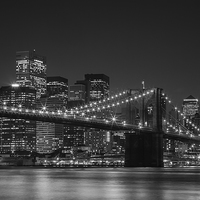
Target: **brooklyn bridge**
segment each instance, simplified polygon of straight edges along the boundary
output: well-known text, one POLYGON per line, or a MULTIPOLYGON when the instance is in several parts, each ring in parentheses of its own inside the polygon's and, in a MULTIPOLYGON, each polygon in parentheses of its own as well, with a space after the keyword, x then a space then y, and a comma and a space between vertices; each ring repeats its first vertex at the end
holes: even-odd
MULTIPOLYGON (((60 124, 65 124, 71 126, 79 126, 111 131, 115 133, 123 131, 125 135, 125 167, 163 167, 164 149, 164 140, 178 141, 182 144, 193 144, 198 146, 200 143, 200 129, 194 122, 190 121, 188 122, 192 128, 193 131, 184 125, 184 121, 185 117, 181 110, 176 107, 165 93, 163 89, 159 88, 151 88, 149 89, 127 90, 100 101, 87 104, 69 109, 65 109, 55 110, 44 107, 41 109, 28 109, 20 105, 16 106, 9 106, 4 102, 1 103, 0 108, 0 117, 6 117, 16 119, 24 119, 37 121, 50 122, 60 124), (104 113, 123 106, 126 109, 125 115, 116 117, 114 116, 110 117, 104 113), (171 110, 174 111, 172 116, 171 110)), ((182 148, 181 144, 178 148, 182 148)))

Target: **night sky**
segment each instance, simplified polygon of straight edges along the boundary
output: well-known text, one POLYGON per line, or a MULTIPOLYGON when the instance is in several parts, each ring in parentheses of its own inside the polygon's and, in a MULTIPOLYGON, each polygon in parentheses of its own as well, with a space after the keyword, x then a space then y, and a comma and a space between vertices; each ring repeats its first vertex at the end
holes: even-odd
POLYGON ((0 86, 9 85, 15 81, 15 55, 16 51, 32 50, 35 49, 37 53, 47 57, 47 76, 61 76, 68 78, 70 86, 78 80, 83 80, 85 74, 96 73, 103 73, 110 77, 111 92, 120 91, 124 89, 133 89, 141 87, 141 83, 144 79, 146 87, 158 87, 163 88, 175 104, 179 106, 184 98, 190 95, 200 99, 200 18, 198 1, 188 1, 184 4, 185 1, 132 1, 132 3, 125 3, 125 1, 110 0, 76 1, 65 0, 47 1, 39 1, 5 0, 0 2, 0 86))

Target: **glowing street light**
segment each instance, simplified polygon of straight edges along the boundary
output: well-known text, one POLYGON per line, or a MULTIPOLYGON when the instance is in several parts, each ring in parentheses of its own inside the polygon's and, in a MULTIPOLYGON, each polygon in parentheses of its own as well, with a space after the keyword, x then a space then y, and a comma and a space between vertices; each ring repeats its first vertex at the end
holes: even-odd
POLYGON ((114 118, 113 116, 112 121, 115 122, 116 120, 115 116, 114 118))

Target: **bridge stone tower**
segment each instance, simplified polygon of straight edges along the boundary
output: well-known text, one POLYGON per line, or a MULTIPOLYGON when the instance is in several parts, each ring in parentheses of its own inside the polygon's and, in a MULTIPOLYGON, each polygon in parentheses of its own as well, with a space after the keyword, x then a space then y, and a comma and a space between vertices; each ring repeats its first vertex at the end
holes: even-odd
MULTIPOLYGON (((163 142, 162 119, 164 115, 162 107, 165 106, 165 102, 163 102, 162 95, 162 89, 158 88, 154 88, 152 93, 149 95, 144 97, 137 102, 134 102, 132 106, 136 105, 138 111, 139 109, 139 113, 133 112, 140 116, 139 120, 141 124, 150 128, 152 130, 144 129, 139 130, 134 133, 125 133, 126 140, 125 151, 125 167, 163 167, 163 142)), ((138 122, 138 116, 135 116, 136 117, 138 122)), ((132 119, 134 118, 132 115, 132 119)))

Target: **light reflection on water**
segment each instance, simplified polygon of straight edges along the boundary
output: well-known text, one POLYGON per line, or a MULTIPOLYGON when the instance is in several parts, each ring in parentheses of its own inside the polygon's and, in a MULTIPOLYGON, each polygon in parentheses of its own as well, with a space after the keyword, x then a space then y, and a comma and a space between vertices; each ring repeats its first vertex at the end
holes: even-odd
POLYGON ((81 168, 52 168, 48 169, 18 168, 12 168, 8 169, 0 169, 0 199, 7 200, 15 199, 28 200, 56 200, 54 199, 62 200, 66 199, 81 200, 98 200, 103 199, 128 200, 132 199, 137 200, 177 200, 181 199, 188 200, 200 199, 200 168, 169 168, 171 169, 163 168, 162 169, 156 168, 81 168))

